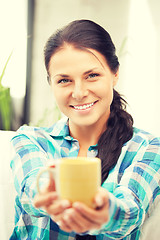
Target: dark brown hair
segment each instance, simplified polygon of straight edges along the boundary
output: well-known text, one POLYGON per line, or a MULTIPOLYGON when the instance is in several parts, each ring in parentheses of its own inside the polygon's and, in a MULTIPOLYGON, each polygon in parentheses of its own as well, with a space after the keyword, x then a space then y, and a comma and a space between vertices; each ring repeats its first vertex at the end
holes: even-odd
MULTIPOLYGON (((72 45, 76 48, 81 49, 86 49, 88 48, 96 50, 104 56, 110 69, 114 73, 116 73, 119 67, 119 62, 115 52, 116 50, 111 38, 108 32, 103 28, 99 25, 92 21, 88 20, 77 20, 72 22, 63 28, 59 30, 50 37, 47 42, 44 49, 45 63, 46 68, 49 76, 49 66, 50 60, 53 54, 66 44, 72 45)), ((113 100, 110 109, 110 116, 107 122, 107 127, 105 132, 101 136, 98 142, 98 156, 101 160, 102 172, 102 184, 108 176, 109 172, 116 164, 120 155, 123 144, 130 140, 133 134, 133 120, 131 115, 126 112, 126 102, 120 95, 117 91, 113 90, 113 100)), ((96 236, 84 235, 85 236, 76 235, 76 239, 79 240, 81 239, 90 240, 96 239, 96 236)))

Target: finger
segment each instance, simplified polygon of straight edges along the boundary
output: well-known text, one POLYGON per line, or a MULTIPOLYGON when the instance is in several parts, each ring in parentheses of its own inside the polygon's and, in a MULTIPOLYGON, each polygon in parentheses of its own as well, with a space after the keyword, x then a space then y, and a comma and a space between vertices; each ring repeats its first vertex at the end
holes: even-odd
POLYGON ((58 215, 60 214, 65 210, 71 207, 71 203, 67 200, 57 200, 59 201, 54 201, 53 204, 48 205, 46 208, 45 208, 48 213, 48 214, 53 215, 58 215))
POLYGON ((63 215, 63 213, 56 215, 50 215, 50 216, 53 221, 59 225, 60 225, 61 220, 63 215))
POLYGON ((40 208, 41 207, 50 205, 52 202, 58 199, 58 194, 55 192, 48 192, 50 193, 42 194, 37 194, 35 198, 34 199, 34 205, 36 208, 40 208))
POLYGON ((66 209, 63 213, 62 213, 58 215, 51 216, 52 220, 57 223, 57 224, 62 230, 66 232, 70 232, 73 231, 71 227, 67 225, 69 224, 68 223, 63 221, 63 219, 62 219, 64 215, 64 212, 66 211, 67 211, 66 209))
POLYGON ((95 229, 99 229, 101 226, 101 224, 98 224, 92 221, 90 221, 80 215, 81 214, 73 209, 69 209, 67 210, 66 210, 63 217, 62 218, 62 223, 63 223, 69 227, 69 228, 78 233, 82 233, 89 230, 95 229))
POLYGON ((64 231, 67 232, 72 232, 73 231, 71 227, 69 227, 67 223, 62 220, 58 222, 59 227, 64 231))
POLYGON ((99 209, 92 209, 85 205, 85 204, 77 202, 76 201, 73 205, 73 208, 77 210, 82 216, 90 221, 94 221, 96 223, 100 223, 100 224, 108 221, 108 205, 107 203, 102 207, 99 209))
POLYGON ((94 200, 95 208, 99 208, 103 207, 107 202, 108 204, 108 192, 104 189, 101 187, 100 187, 97 194, 95 196, 94 200))
POLYGON ((64 227, 65 225, 68 229, 69 230, 73 231, 78 233, 83 232, 83 228, 84 228, 77 220, 79 219, 76 219, 76 215, 77 215, 79 214, 75 214, 75 213, 74 209, 68 209, 67 211, 66 209, 64 216, 62 218, 61 223, 61 227, 65 228, 64 227))

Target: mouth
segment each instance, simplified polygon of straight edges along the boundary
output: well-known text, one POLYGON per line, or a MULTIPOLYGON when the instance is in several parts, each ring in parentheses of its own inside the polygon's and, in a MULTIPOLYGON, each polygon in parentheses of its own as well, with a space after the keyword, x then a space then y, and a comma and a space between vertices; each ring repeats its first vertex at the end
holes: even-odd
POLYGON ((81 105, 74 105, 76 106, 70 105, 70 106, 76 110, 83 110, 90 109, 97 101, 94 102, 81 105))

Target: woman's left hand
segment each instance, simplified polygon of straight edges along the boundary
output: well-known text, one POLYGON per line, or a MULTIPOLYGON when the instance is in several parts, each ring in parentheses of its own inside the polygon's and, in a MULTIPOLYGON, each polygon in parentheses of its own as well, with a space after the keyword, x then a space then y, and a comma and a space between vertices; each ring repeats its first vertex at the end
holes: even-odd
POLYGON ((108 215, 108 209, 109 205, 108 196, 108 192, 104 189, 100 187, 99 190, 94 199, 95 208, 94 209, 90 208, 84 204, 79 202, 77 202, 73 203, 72 208, 66 209, 59 223, 60 228, 64 231, 69 232, 73 231, 77 233, 82 233, 87 231, 100 229, 104 223, 105 224, 108 220, 109 216, 108 215))

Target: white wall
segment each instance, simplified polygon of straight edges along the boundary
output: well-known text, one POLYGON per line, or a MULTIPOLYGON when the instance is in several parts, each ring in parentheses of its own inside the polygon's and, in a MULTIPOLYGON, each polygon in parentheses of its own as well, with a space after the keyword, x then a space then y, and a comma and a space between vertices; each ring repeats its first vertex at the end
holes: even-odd
POLYGON ((160 50, 159 46, 160 40, 160 19, 158 9, 160 9, 160 1, 156 0, 151 1, 141 0, 131 0, 130 3, 129 15, 128 28, 128 43, 127 47, 128 53, 125 59, 124 72, 125 76, 122 82, 121 88, 126 96, 128 101, 130 105, 130 110, 135 120, 135 125, 153 133, 160 136, 160 102, 159 98, 160 84, 160 76, 159 72, 160 62, 159 58, 160 54, 160 50))
MULTIPOLYGON (((159 99, 158 95, 160 75, 158 69, 160 62, 159 58, 160 50, 158 43, 160 40, 160 32, 159 28, 160 20, 158 13, 158 9, 160 9, 160 4, 159 0, 120 0, 75 0, 44 0, 36 0, 36 7, 34 28, 33 63, 31 101, 31 123, 35 124, 43 117, 45 109, 53 109, 54 101, 53 97, 46 79, 46 74, 43 59, 43 48, 46 41, 51 34, 58 28, 76 19, 86 18, 95 21, 104 27, 111 35, 117 49, 118 54, 123 41, 126 37, 127 40, 123 54, 120 57, 120 79, 117 88, 126 98, 130 106, 129 110, 133 115, 135 121, 135 125, 160 136, 159 118, 160 120, 159 99), (143 25, 149 17, 149 21, 146 26, 143 25), (147 36, 154 33, 154 39, 152 35, 147 40, 147 36), (138 22, 138 25, 134 25, 134 22, 138 22), (146 13, 143 4, 145 4, 146 13), (137 5, 139 1, 141 4, 137 5)), ((50 121, 46 124, 52 124, 52 117, 50 114, 50 121)))

